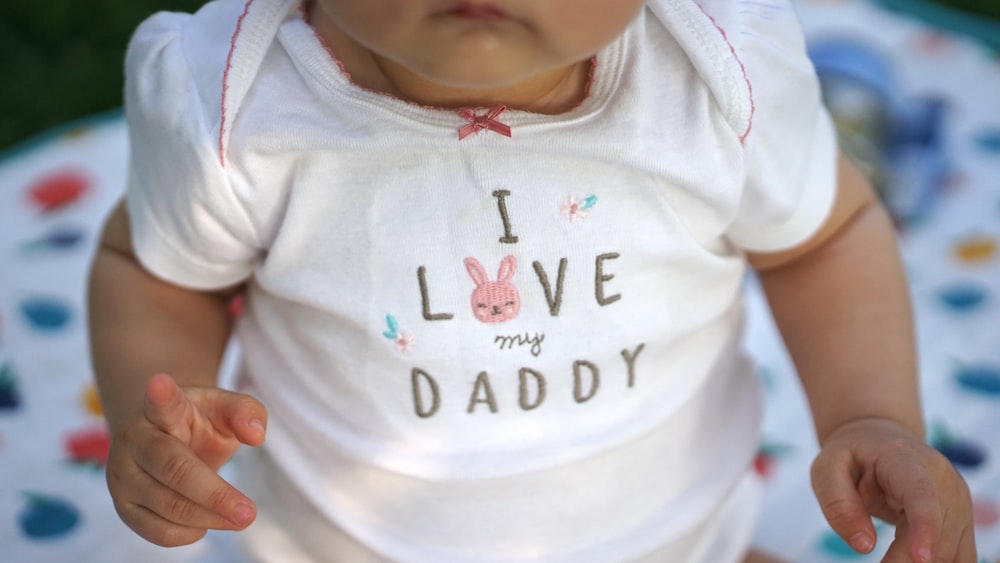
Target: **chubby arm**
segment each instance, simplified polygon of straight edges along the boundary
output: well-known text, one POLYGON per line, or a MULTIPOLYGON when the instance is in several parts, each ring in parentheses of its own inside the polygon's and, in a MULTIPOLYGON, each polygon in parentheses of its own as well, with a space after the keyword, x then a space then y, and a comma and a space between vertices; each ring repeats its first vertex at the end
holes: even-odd
POLYGON ((122 520, 144 539, 165 547, 197 542, 209 529, 240 530, 253 522, 257 509, 252 501, 216 473, 242 444, 258 445, 264 441, 267 412, 254 398, 216 388, 217 374, 231 328, 227 302, 233 292, 199 292, 176 287, 151 275, 139 264, 132 249, 128 218, 122 204, 109 215, 89 279, 89 315, 92 361, 111 437, 106 477, 115 506, 122 520))
POLYGON ((838 197, 826 224, 807 243, 783 253, 750 255, 749 260, 758 272, 772 312, 797 369, 809 402, 821 448, 812 468, 812 484, 823 513, 833 529, 856 550, 867 554, 875 547, 876 537, 870 514, 896 525, 896 536, 882 561, 894 563, 922 563, 941 562, 976 563, 970 494, 964 481, 945 458, 925 444, 909 293, 890 220, 860 172, 842 155, 838 163, 838 197))
POLYGON ((110 426, 113 430, 124 415, 140 407, 147 379, 155 373, 170 373, 180 385, 215 386, 223 353, 231 331, 231 323, 227 302, 235 290, 213 293, 197 292, 174 286, 155 277, 142 267, 134 254, 125 204, 119 203, 107 218, 90 274, 89 285, 89 324, 92 358, 104 409, 110 426))
POLYGON ((887 418, 899 423, 920 438, 924 433, 918 393, 912 318, 909 295, 891 221, 861 173, 842 155, 838 163, 838 195, 828 220, 814 236, 804 244, 782 253, 749 255, 750 263, 757 271, 777 325, 796 365, 806 392, 821 444, 834 429, 852 420, 873 417, 887 418))

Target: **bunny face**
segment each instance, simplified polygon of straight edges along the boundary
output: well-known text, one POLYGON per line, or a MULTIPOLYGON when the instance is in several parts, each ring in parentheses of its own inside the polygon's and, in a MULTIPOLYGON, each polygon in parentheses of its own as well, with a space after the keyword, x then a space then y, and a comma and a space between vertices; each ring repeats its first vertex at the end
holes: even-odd
POLYGON ((507 256, 501 262, 496 281, 490 281, 483 267, 476 258, 470 257, 463 260, 466 268, 476 286, 471 295, 471 305, 474 316, 482 322, 491 324, 504 322, 517 318, 520 307, 520 298, 516 287, 510 282, 516 270, 516 259, 512 256, 507 256))

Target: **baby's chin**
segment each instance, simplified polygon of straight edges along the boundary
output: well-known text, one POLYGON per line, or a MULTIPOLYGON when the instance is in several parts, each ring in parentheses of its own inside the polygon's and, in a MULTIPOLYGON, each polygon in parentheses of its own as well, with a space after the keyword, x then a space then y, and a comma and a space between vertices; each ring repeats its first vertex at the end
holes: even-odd
POLYGON ((481 91, 513 88, 543 74, 548 69, 543 67, 527 69, 484 65, 458 65, 448 68, 414 69, 425 79, 440 87, 460 90, 481 91))
MULTIPOLYGON (((420 69, 415 67, 413 71, 447 97, 453 95, 459 99, 484 100, 507 103, 522 99, 528 94, 547 91, 553 86, 552 75, 547 73, 558 71, 560 67, 539 65, 529 68, 487 68, 482 65, 472 67, 420 69)), ((488 104, 470 104, 474 105, 490 105, 488 104)))

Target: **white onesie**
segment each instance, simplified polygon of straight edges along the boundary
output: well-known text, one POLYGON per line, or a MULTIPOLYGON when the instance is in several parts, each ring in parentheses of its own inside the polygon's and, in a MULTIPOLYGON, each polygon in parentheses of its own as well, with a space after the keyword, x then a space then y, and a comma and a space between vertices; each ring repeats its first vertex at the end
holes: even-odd
POLYGON ((154 274, 185 287, 209 289, 247 282, 246 307, 238 327, 244 353, 237 386, 261 399, 271 416, 263 450, 247 456, 246 492, 261 503, 261 521, 244 533, 256 555, 290 561, 293 548, 307 561, 726 561, 743 553, 752 523, 750 512, 732 498, 756 451, 761 407, 757 380, 741 349, 743 250, 776 251, 802 242, 821 224, 833 200, 835 142, 795 15, 785 0, 654 0, 619 39, 597 54, 588 95, 579 107, 555 117, 503 108, 432 109, 362 89, 350 81, 292 1, 215 0, 194 15, 158 14, 142 25, 129 48, 126 108, 133 151, 127 202, 138 256, 154 274))

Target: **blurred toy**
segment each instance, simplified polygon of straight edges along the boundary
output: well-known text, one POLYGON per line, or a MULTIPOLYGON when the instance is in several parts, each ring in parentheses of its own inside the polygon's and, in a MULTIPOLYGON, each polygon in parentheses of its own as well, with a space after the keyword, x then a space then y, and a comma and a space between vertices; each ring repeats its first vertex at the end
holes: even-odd
POLYGON ((820 79, 824 101, 832 114, 843 149, 870 179, 895 220, 901 227, 909 224, 928 214, 948 167, 943 141, 944 105, 942 100, 928 97, 914 98, 901 96, 893 81, 892 70, 887 59, 865 43, 849 38, 832 38, 810 44, 809 52, 820 79))

